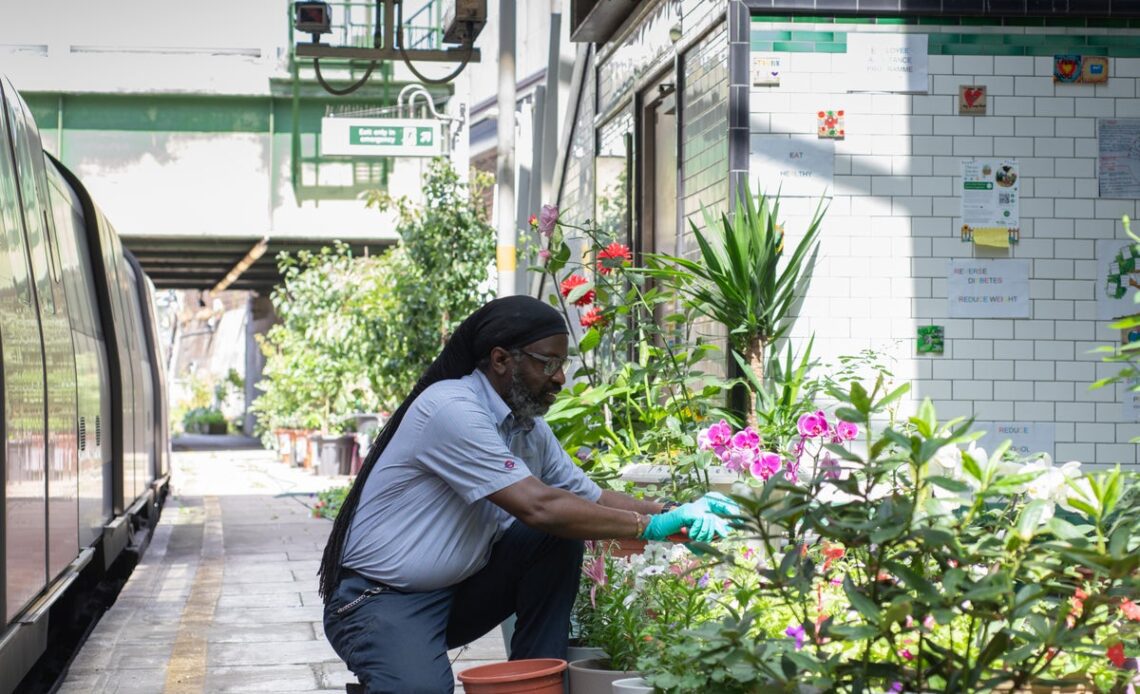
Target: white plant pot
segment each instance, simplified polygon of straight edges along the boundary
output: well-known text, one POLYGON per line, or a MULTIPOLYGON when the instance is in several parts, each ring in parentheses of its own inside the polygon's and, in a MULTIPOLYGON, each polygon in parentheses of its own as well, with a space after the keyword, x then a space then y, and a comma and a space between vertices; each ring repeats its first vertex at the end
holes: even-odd
POLYGON ((612 683, 612 690, 613 694, 653 694, 654 688, 646 683, 644 679, 639 677, 616 680, 612 683))

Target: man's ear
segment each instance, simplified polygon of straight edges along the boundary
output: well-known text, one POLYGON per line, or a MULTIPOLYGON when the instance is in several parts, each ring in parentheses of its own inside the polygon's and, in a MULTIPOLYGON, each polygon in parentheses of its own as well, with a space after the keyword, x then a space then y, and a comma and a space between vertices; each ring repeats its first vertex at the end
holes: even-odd
POLYGON ((501 347, 493 347, 490 353, 490 368, 493 373, 498 374, 506 374, 510 368, 510 363, 514 359, 509 351, 501 347))

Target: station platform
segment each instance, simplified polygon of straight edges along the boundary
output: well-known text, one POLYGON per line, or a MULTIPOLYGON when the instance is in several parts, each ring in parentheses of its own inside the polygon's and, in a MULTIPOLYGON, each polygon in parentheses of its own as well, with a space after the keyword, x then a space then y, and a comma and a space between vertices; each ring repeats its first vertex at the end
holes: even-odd
MULTIPOLYGON (((173 453, 171 493, 149 547, 110 610, 105 613, 73 661, 59 693, 177 694, 233 692, 272 692, 283 694, 345 691, 345 684, 356 681, 324 638, 316 572, 331 522, 311 515, 317 491, 347 483, 349 478, 327 478, 278 462, 271 451, 243 449, 185 450, 173 453)), ((497 630, 465 648, 452 651, 453 671, 505 658, 501 636, 497 630)))

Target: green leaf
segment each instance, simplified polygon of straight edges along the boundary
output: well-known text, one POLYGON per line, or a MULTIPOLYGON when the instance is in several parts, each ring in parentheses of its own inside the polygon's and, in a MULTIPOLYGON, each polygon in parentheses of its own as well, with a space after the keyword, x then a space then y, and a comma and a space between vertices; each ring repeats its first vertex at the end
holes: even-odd
POLYGON ((1018 519, 1016 531, 1021 538, 1027 541, 1031 539, 1036 533, 1047 513, 1052 512, 1053 502, 1038 499, 1034 499, 1025 505, 1018 519))
POLYGON ((843 585, 844 591, 852 605, 870 624, 878 624, 881 613, 880 608, 866 596, 858 590, 849 575, 844 578, 843 585))
POLYGON ((955 493, 963 493, 971 491, 972 487, 966 483, 942 476, 927 476, 924 479, 931 484, 955 493))
POLYGON ((595 328, 591 328, 580 338, 578 346, 580 353, 586 353, 592 350, 600 343, 601 337, 601 333, 595 328))
POLYGON ((573 288, 566 298, 567 303, 574 303, 591 291, 594 290, 594 284, 592 281, 588 281, 573 288))

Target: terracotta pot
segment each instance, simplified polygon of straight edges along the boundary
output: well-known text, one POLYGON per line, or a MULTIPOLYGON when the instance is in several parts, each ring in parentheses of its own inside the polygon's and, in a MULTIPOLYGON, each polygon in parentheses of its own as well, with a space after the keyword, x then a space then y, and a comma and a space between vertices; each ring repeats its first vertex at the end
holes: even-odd
POLYGON ((618 671, 609 669, 609 659, 588 659, 571 662, 569 666, 569 694, 612 694, 614 681, 618 680, 636 677, 641 674, 634 671, 618 671))
POLYGON ((567 666, 566 661, 558 659, 532 659, 501 662, 470 668, 460 672, 458 676, 465 692, 469 694, 505 694, 509 693, 546 694, 563 694, 563 674, 567 666))

